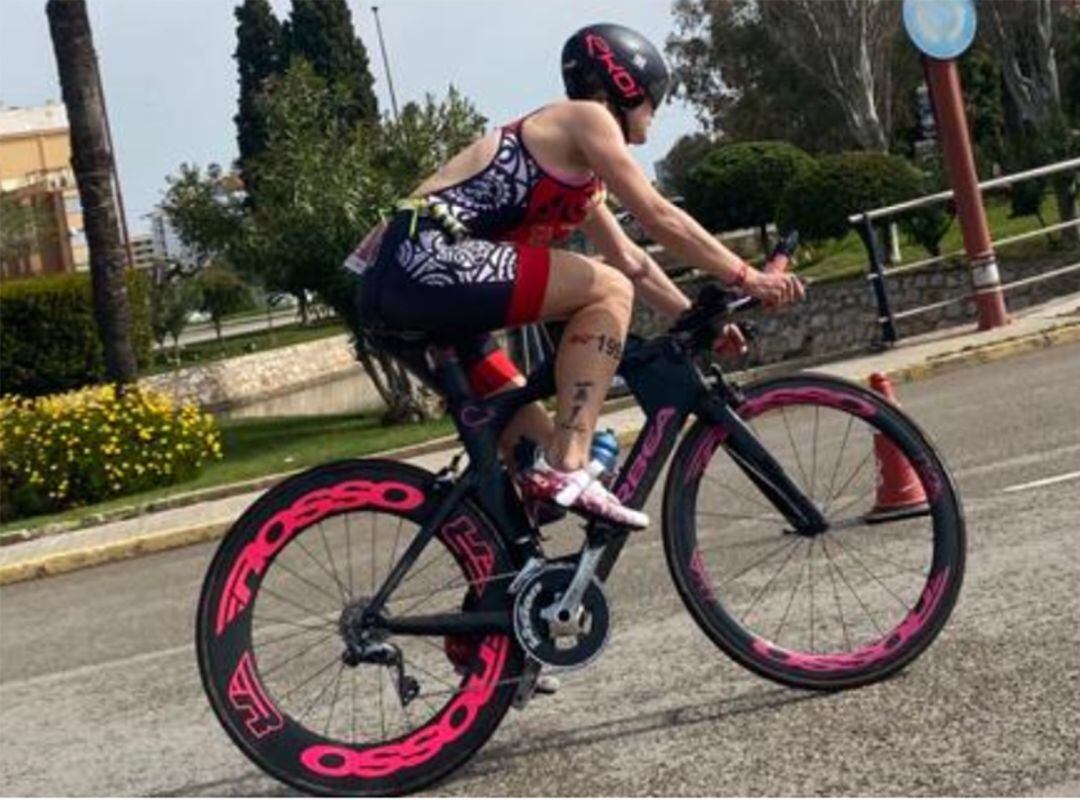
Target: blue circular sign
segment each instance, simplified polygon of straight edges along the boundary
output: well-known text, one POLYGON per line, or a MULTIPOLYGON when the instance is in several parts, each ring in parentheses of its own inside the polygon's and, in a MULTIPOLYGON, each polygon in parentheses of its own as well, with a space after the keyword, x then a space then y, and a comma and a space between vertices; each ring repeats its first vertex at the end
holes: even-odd
POLYGON ((976 13, 973 0, 904 0, 903 17, 906 30, 916 47, 927 56, 941 60, 956 59, 973 43, 976 30, 976 13))

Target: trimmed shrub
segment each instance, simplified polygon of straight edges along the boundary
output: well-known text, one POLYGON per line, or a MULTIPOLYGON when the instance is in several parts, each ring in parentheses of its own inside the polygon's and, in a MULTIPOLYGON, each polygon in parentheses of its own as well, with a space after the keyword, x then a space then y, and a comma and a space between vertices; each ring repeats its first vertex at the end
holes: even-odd
POLYGON ((70 393, 32 399, 13 397, 0 397, 0 518, 9 519, 62 510, 189 479, 195 476, 208 461, 221 457, 221 438, 213 417, 202 413, 195 404, 175 402, 169 395, 132 387, 120 398, 110 384, 70 393))
MULTIPOLYGON (((101 381, 105 378, 104 357, 93 315, 89 274, 81 273, 6 281, 0 287, 0 393, 36 396, 65 391, 101 381)), ((138 364, 149 365, 152 343, 148 296, 148 276, 130 271, 126 275, 129 301, 133 318, 132 341, 138 364)))
POLYGON ((786 186, 800 173, 814 167, 814 159, 799 148, 785 142, 766 141, 735 144, 719 147, 703 158, 689 173, 686 183, 686 207, 691 214, 711 231, 721 232, 750 227, 760 228, 776 221, 777 210, 786 186))
POLYGON ((913 199, 921 194, 922 174, 905 159, 897 156, 868 152, 850 152, 822 157, 813 168, 802 172, 788 184, 778 210, 778 223, 782 229, 797 228, 804 240, 817 241, 843 238, 851 229, 847 218, 852 214, 913 199))

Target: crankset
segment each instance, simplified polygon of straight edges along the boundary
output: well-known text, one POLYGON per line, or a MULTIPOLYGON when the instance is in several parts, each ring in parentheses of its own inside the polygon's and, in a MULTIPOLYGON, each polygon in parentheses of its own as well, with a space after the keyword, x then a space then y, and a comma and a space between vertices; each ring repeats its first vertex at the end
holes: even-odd
POLYGON ((597 657, 607 643, 610 630, 610 615, 606 596, 599 582, 590 577, 578 602, 571 605, 560 601, 570 593, 578 568, 571 564, 549 564, 536 569, 517 587, 513 618, 515 636, 526 654, 542 665, 560 669, 582 668, 597 657))

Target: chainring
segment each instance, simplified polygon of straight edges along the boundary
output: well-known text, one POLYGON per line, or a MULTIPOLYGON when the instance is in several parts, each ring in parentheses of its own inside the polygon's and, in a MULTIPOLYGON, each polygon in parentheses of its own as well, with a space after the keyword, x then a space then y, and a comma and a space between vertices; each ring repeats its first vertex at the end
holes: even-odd
POLYGON ((607 598, 600 584, 594 579, 590 581, 582 600, 579 619, 574 621, 577 630, 573 635, 553 636, 550 624, 542 612, 552 608, 569 588, 577 569, 572 564, 557 564, 544 567, 531 577, 518 591, 515 599, 513 620, 515 635, 519 644, 528 655, 546 666, 561 669, 573 669, 585 666, 597 657, 607 644, 610 631, 610 616, 607 598))

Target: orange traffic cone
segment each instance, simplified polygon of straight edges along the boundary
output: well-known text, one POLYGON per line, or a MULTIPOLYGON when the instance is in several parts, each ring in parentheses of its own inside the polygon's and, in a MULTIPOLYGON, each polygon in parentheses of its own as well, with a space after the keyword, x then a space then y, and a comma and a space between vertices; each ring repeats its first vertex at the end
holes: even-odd
MULTIPOLYGON (((880 433, 874 433, 874 450, 877 472, 877 486, 875 507, 867 517, 867 521, 881 521, 922 511, 928 507, 927 498, 919 477, 904 454, 880 433)), ((891 383, 883 373, 875 373, 870 376, 870 387, 895 405, 899 405, 891 383)))

